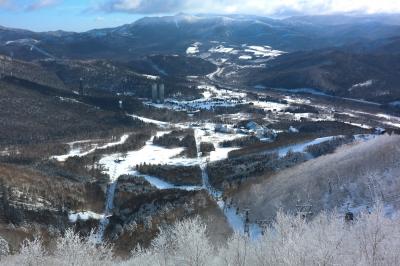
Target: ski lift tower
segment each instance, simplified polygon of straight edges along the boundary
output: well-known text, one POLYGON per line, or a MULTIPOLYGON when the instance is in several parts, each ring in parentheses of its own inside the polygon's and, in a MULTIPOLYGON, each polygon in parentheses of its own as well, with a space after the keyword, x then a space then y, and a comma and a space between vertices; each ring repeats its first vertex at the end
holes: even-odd
POLYGON ((79 93, 80 95, 84 95, 83 79, 83 78, 84 77, 80 77, 79 82, 79 93))
POLYGON ((268 220, 259 220, 255 222, 260 226, 261 230, 261 235, 265 235, 266 230, 267 232, 268 226, 268 220))
POLYGON ((312 215, 314 213, 310 210, 312 210, 312 204, 302 204, 298 203, 296 206, 297 212, 296 210, 296 215, 300 216, 301 218, 306 219, 307 217, 312 215))
POLYGON ((244 230, 244 234, 248 236, 249 238, 250 236, 250 225, 249 214, 250 210, 251 209, 248 208, 244 209, 245 213, 244 230))
POLYGON ((2 58, 2 63, 0 75, 0 79, 3 79, 1 78, 5 77, 5 58, 2 58))

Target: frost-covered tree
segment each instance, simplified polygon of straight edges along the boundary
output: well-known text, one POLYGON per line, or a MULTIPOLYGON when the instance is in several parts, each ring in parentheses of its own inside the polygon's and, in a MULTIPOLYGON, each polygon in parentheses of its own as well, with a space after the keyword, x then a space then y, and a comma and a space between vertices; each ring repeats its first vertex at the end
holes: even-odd
POLYGON ((161 229, 158 235, 148 248, 137 247, 132 253, 131 257, 123 261, 117 260, 112 254, 110 246, 96 243, 96 235, 92 234, 87 238, 82 238, 72 231, 68 231, 57 239, 55 249, 50 251, 45 250, 40 239, 25 241, 21 248, 20 253, 4 257, 1 263, 7 265, 111 265, 169 266, 173 265, 258 266, 324 265, 343 265, 347 266, 382 265, 400 265, 400 219, 385 217, 383 205, 377 205, 371 213, 363 213, 351 222, 346 222, 342 214, 336 212, 319 214, 311 220, 305 220, 300 217, 279 213, 276 219, 259 239, 255 240, 236 233, 223 243, 217 246, 212 245, 208 237, 206 225, 198 218, 180 222, 170 227, 161 229))
POLYGON ((8 255, 9 255, 10 251, 8 242, 4 239, 5 238, 0 237, 0 262, 3 256, 4 257, 8 255))
POLYGON ((140 260, 147 265, 160 265, 164 266, 171 265, 184 265, 197 266, 210 265, 211 262, 214 256, 214 248, 206 234, 206 225, 198 218, 176 223, 173 227, 165 228, 161 228, 158 236, 152 241, 151 248, 146 251, 139 249, 128 264, 131 265, 136 265, 140 260))
POLYGON ((27 265, 31 266, 38 265, 44 265, 48 259, 47 254, 47 253, 44 248, 42 243, 42 239, 38 237, 36 237, 32 240, 26 240, 22 243, 19 255, 13 258, 13 259, 9 265, 27 265))
POLYGON ((55 251, 53 256, 63 265, 106 265, 110 265, 110 261, 112 261, 113 254, 112 253, 112 249, 107 244, 98 244, 98 236, 92 231, 88 237, 82 238, 71 230, 67 230, 63 236, 58 238, 55 251))

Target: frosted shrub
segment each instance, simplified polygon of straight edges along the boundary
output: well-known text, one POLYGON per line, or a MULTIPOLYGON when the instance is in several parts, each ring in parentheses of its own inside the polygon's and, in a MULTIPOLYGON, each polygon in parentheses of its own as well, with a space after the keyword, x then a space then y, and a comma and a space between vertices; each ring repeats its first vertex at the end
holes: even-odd
POLYGON ((243 266, 249 263, 248 259, 250 258, 249 253, 249 246, 250 240, 247 236, 243 236, 238 233, 236 233, 228 240, 227 245, 219 249, 217 262, 221 265, 232 265, 243 266))
POLYGON ((18 256, 12 257, 10 262, 6 264, 11 265, 27 265, 31 266, 38 265, 44 265, 47 259, 46 256, 47 254, 42 244, 42 242, 41 238, 35 238, 32 240, 26 240, 22 243, 21 247, 20 252, 18 256))
MULTIPOLYGON (((352 251, 359 259, 356 261, 361 265, 400 265, 400 223, 399 219, 391 219, 387 218, 383 215, 384 211, 382 206, 379 205, 377 209, 370 214, 364 214, 360 219, 353 227, 351 231, 352 239, 357 245, 355 245, 352 251)), ((353 259, 356 259, 354 255, 353 259)))
POLYGON ((8 255, 9 255, 10 251, 9 249, 9 245, 7 241, 1 237, 0 238, 0 262, 3 256, 4 257, 8 255))
POLYGON ((153 241, 150 247, 146 249, 138 247, 133 251, 131 257, 124 261, 118 261, 112 257, 110 246, 104 245, 97 245, 93 234, 88 238, 82 239, 71 231, 67 231, 64 236, 58 239, 54 252, 47 254, 42 245, 40 239, 25 241, 19 254, 7 256, 1 263, 5 265, 129 265, 148 266, 191 265, 195 266, 206 265, 258 266, 324 265, 354 265, 358 266, 371 265, 400 265, 400 220, 384 217, 382 205, 377 205, 371 214, 365 213, 356 218, 354 222, 345 222, 343 215, 335 212, 331 213, 321 213, 309 221, 290 215, 278 213, 276 219, 260 238, 256 240, 252 240, 237 233, 233 234, 224 244, 214 248, 207 236, 205 224, 198 219, 193 219, 177 223, 171 227, 160 229, 160 233, 153 241))
POLYGON ((150 250, 146 251, 140 250, 133 255, 133 259, 131 260, 129 265, 142 265, 141 258, 142 260, 151 258, 151 263, 144 261, 145 265, 179 265, 198 266, 209 265, 214 255, 214 250, 206 234, 206 225, 197 218, 177 223, 172 227, 161 229, 159 234, 153 241, 150 250))
POLYGON ((98 244, 98 238, 96 234, 92 231, 90 235, 86 238, 82 239, 78 234, 76 234, 71 230, 67 230, 63 237, 58 237, 56 248, 54 252, 54 256, 57 261, 57 265, 83 265, 111 265, 112 257, 112 249, 108 246, 104 244, 98 244))
POLYGON ((93 232, 89 237, 83 239, 71 230, 67 230, 64 235, 56 239, 56 246, 54 252, 47 252, 43 246, 40 238, 35 238, 32 240, 25 240, 22 245, 19 254, 7 257, 5 261, 5 265, 32 266, 47 265, 51 266, 60 265, 72 265, 76 266, 85 265, 113 265, 112 254, 112 249, 106 245, 96 243, 96 236, 93 232))
POLYGON ((196 266, 208 265, 208 263, 213 254, 213 249, 209 240, 206 234, 206 225, 197 218, 189 221, 177 223, 171 233, 172 238, 175 243, 175 248, 174 253, 177 264, 196 266))

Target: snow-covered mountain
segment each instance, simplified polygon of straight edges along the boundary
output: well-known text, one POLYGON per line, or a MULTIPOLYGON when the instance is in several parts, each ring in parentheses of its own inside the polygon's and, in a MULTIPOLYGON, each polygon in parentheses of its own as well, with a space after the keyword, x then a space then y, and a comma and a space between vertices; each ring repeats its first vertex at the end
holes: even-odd
POLYGON ((355 42, 370 41, 397 36, 400 29, 399 19, 395 16, 368 16, 356 19, 350 16, 322 18, 317 16, 295 17, 281 20, 255 16, 237 15, 228 16, 212 15, 195 15, 179 14, 174 16, 158 17, 146 17, 131 24, 123 25, 115 28, 97 29, 81 33, 66 32, 62 31, 37 33, 18 29, 0 28, 0 53, 12 54, 22 59, 42 58, 51 55, 55 57, 82 58, 117 58, 124 59, 152 53, 172 53, 183 54, 190 45, 196 41, 207 43, 213 41, 225 42, 233 44, 268 45, 280 50, 288 51, 309 50, 332 46, 339 46, 355 42), (36 49, 32 49, 32 44, 19 41, 25 39, 32 39, 37 40, 36 49), (33 55, 26 52, 31 51, 33 55))

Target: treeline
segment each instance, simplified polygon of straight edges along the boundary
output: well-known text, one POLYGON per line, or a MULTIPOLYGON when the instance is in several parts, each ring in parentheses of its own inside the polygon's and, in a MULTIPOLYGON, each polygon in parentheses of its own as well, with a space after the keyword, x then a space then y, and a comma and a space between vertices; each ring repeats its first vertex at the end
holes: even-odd
POLYGON ((202 185, 201 169, 198 165, 194 166, 188 166, 166 165, 158 165, 146 164, 142 164, 138 166, 137 165, 137 169, 140 173, 153 176, 158 177, 168 182, 178 186, 187 185, 202 185))
POLYGON ((207 171, 210 183, 215 187, 219 189, 228 189, 240 186, 245 179, 260 176, 269 173, 274 173, 275 171, 290 167, 306 161, 308 157, 303 153, 288 152, 287 156, 281 157, 276 153, 253 154, 209 163, 207 166, 207 171))
POLYGON ((197 150, 196 141, 194 135, 194 131, 191 129, 187 130, 175 130, 167 134, 157 137, 156 135, 153 139, 153 144, 157 145, 170 148, 173 147, 182 147, 186 148, 183 154, 187 156, 187 157, 192 158, 197 157, 197 150))
POLYGON ((259 139, 257 137, 253 136, 244 136, 246 137, 242 137, 231 140, 226 140, 220 143, 221 146, 224 147, 243 147, 247 146, 254 145, 261 143, 259 139))
POLYGON ((343 145, 348 144, 354 141, 355 140, 354 136, 344 136, 342 137, 336 137, 330 140, 323 142, 322 143, 308 146, 305 151, 309 153, 314 157, 319 157, 319 156, 327 154, 332 153, 339 147, 343 145))

